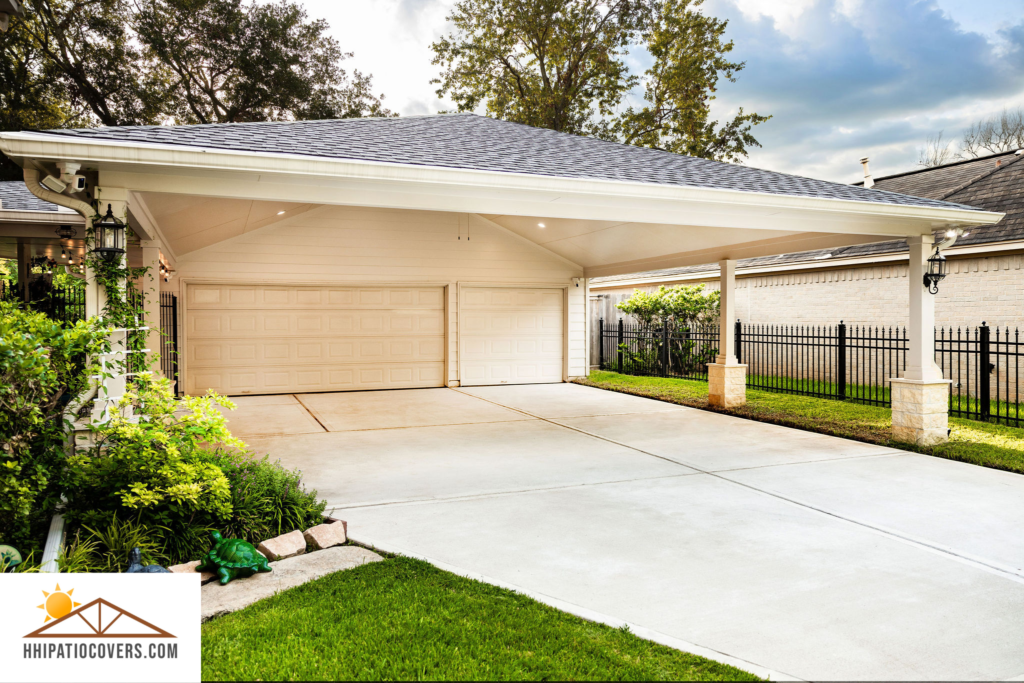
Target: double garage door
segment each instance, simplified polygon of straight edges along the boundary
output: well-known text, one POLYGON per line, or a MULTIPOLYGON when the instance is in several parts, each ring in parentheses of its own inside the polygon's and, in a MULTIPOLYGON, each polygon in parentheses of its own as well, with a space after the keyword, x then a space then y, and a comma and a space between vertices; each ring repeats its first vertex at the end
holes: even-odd
MULTIPOLYGON (((185 391, 197 395, 211 389, 225 395, 294 393, 445 386, 445 296, 444 287, 324 287, 249 285, 188 285, 187 290, 185 391)), ((464 288, 459 346, 464 385, 562 381, 562 290, 490 288, 464 288)))

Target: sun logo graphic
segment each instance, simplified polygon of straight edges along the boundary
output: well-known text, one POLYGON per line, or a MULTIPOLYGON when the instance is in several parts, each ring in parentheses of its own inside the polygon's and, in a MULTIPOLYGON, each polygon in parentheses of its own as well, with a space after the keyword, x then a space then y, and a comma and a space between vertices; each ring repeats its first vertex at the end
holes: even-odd
POLYGON ((53 593, 42 591, 45 598, 45 602, 37 607, 46 611, 46 617, 44 623, 67 616, 74 609, 82 604, 73 601, 72 596, 74 589, 63 592, 58 583, 53 593))
POLYGON ((168 632, 102 598, 98 598, 84 605, 73 599, 74 588, 64 591, 57 583, 54 592, 42 591, 45 599, 38 607, 46 612, 44 626, 23 637, 28 638, 176 638, 168 632))

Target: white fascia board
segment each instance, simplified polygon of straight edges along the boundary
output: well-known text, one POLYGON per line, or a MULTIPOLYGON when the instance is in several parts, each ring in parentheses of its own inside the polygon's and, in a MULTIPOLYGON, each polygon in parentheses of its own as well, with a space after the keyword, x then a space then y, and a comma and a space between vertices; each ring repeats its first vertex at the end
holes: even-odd
MULTIPOLYGON (((737 268, 737 277, 748 277, 760 275, 768 275, 799 271, 863 267, 908 261, 909 255, 906 251, 891 254, 871 255, 841 259, 832 259, 810 260, 781 265, 772 265, 756 267, 737 268)), ((689 273, 659 276, 639 277, 608 282, 591 282, 591 290, 617 289, 622 287, 645 286, 718 278, 718 266, 710 265, 708 269, 689 273)), ((960 247, 954 246, 942 252, 952 258, 961 257, 996 255, 1005 252, 1024 251, 1024 239, 1004 242, 960 247)))
POLYGON ((173 192, 225 197, 465 212, 722 227, 903 236, 928 233, 944 227, 986 225, 1000 221, 1003 213, 877 203, 610 180, 579 179, 378 162, 80 138, 43 133, 15 132, 0 134, 0 149, 13 158, 74 161, 103 168, 107 185, 115 173, 131 190, 173 192))
POLYGON ((84 218, 76 212, 66 211, 48 211, 16 210, 0 209, 0 224, 8 224, 12 223, 29 224, 80 225, 84 224, 84 218))

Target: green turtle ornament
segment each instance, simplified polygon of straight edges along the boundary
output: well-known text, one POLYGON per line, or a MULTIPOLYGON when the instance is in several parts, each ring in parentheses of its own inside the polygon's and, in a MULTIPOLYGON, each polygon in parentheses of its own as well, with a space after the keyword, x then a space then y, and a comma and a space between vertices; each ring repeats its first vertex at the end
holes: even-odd
POLYGON ((18 550, 11 546, 7 545, 0 545, 0 571, 10 570, 22 563, 23 559, 18 550))
POLYGON ((217 575, 221 585, 225 585, 235 578, 247 578, 259 572, 268 572, 272 571, 268 561, 252 544, 240 539, 224 539, 219 532, 213 531, 211 535, 214 541, 214 545, 200 564, 196 567, 196 571, 213 573, 217 575))

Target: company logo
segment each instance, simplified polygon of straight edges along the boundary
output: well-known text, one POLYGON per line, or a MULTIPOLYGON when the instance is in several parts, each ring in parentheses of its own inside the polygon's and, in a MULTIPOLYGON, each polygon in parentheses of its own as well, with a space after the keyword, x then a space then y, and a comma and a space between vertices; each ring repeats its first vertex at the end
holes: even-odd
POLYGON ((121 608, 102 598, 97 598, 86 604, 75 602, 72 596, 75 589, 62 591, 58 583, 53 592, 42 591, 45 599, 43 604, 36 606, 46 612, 43 626, 23 637, 25 638, 176 638, 171 633, 121 608))

